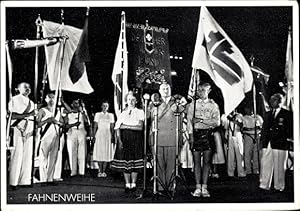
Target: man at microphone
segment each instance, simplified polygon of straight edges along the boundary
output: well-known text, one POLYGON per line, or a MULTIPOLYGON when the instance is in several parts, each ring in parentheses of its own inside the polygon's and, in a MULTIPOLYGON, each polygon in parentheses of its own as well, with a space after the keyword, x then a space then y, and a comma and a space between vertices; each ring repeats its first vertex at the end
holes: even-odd
MULTIPOLYGON (((157 160, 157 169, 158 177, 166 188, 168 188, 168 191, 171 191, 172 186, 170 185, 171 179, 172 174, 175 168, 176 148, 176 117, 173 112, 171 108, 176 106, 176 99, 171 96, 171 86, 167 83, 162 83, 159 88, 159 92, 161 96, 161 99, 159 99, 158 111, 158 121, 157 160)), ((154 123, 154 113, 155 115, 154 106, 153 98, 152 101, 149 105, 149 111, 151 115, 152 124, 152 128, 151 132, 153 135, 154 123)), ((154 137, 150 133, 150 143, 153 148, 153 144, 154 145, 153 141, 154 137)), ((158 184, 158 190, 162 192, 163 188, 159 182, 158 184)))

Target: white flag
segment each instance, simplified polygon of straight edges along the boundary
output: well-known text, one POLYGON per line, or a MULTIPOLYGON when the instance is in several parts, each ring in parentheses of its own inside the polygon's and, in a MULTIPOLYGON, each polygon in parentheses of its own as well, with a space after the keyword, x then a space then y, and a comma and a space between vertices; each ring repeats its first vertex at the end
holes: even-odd
MULTIPOLYGON (((42 29, 43 28, 44 37, 58 37, 63 36, 67 37, 64 49, 63 64, 61 72, 61 89, 63 90, 82 93, 89 94, 94 91, 90 84, 88 80, 85 63, 80 60, 78 52, 80 51, 80 45, 79 44, 84 34, 84 30, 80 29, 70 26, 62 24, 55 23, 50 21, 43 21, 42 29)), ((63 46, 63 42, 59 42, 55 44, 45 47, 45 51, 50 90, 57 90, 58 77, 61 63, 60 58, 61 49, 63 46)))
POLYGON ((290 29, 288 33, 287 48, 286 55, 285 74, 287 82, 287 86, 283 88, 286 93, 286 95, 284 104, 285 108, 289 110, 293 110, 293 104, 294 100, 293 93, 293 67, 292 48, 292 33, 290 29))
POLYGON ((128 58, 127 54, 126 35, 126 27, 125 12, 122 12, 121 17, 121 27, 119 39, 118 44, 116 51, 113 69, 112 75, 112 79, 114 86, 114 106, 115 112, 117 116, 117 118, 125 107, 126 103, 125 101, 125 97, 128 92, 128 86, 127 82, 128 76, 128 58))
POLYGON ((202 6, 201 8, 198 28, 197 37, 193 59, 192 67, 196 69, 200 69, 208 73, 211 78, 217 86, 221 89, 224 100, 224 108, 225 114, 228 114, 236 108, 244 98, 246 93, 252 89, 253 79, 252 73, 249 65, 240 51, 224 31, 213 18, 207 9, 208 8, 202 6))

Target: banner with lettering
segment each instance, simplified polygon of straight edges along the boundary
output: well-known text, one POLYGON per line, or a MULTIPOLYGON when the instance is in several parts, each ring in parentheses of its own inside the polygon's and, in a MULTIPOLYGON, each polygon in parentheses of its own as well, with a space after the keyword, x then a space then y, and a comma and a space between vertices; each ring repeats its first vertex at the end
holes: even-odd
POLYGON ((126 33, 127 43, 128 57, 129 79, 129 85, 136 88, 151 89, 158 89, 160 84, 164 82, 171 84, 171 70, 169 50, 168 35, 169 30, 164 28, 152 26, 147 26, 139 24, 126 23, 126 33))

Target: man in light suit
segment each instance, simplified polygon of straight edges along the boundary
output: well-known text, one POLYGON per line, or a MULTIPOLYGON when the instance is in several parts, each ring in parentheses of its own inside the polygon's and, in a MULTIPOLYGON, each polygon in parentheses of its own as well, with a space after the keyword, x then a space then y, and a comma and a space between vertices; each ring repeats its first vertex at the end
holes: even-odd
MULTIPOLYGON (((173 171, 175 168, 176 146, 176 118, 174 114, 174 106, 176 106, 176 99, 171 96, 171 89, 170 84, 164 83, 160 85, 159 92, 161 96, 161 101, 158 107, 158 141, 157 160, 158 176, 161 181, 165 187, 165 189, 171 190, 172 188, 170 183, 172 178, 171 178, 173 171)), ((154 122, 154 113, 155 113, 153 104, 150 103, 149 107, 149 111, 151 115, 152 121, 152 127, 154 122)), ((153 142, 153 135, 150 134, 150 144, 153 148, 154 143, 153 142)), ((158 190, 164 190, 159 182, 158 190)))
POLYGON ((272 182, 272 178, 274 178, 274 189, 281 192, 285 189, 285 175, 286 165, 288 153, 288 139, 292 139, 293 135, 293 117, 291 112, 282 108, 283 100, 283 96, 277 92, 276 94, 272 95, 270 99, 270 103, 272 110, 266 113, 265 120, 262 130, 262 134, 261 138, 263 149, 261 163, 260 186, 258 187, 264 190, 269 190, 272 182))

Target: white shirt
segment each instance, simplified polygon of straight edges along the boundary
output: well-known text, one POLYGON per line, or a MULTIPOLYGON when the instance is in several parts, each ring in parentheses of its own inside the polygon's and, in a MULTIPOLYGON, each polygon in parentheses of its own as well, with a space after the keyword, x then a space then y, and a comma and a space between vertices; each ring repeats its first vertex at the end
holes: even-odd
MULTIPOLYGON (((22 115, 27 108, 30 103, 30 108, 28 112, 28 113, 34 110, 34 103, 27 97, 21 94, 19 94, 17 95, 12 97, 12 100, 9 102, 8 107, 8 108, 10 112, 14 112, 22 115)), ((32 116, 31 116, 24 118, 18 125, 20 128, 25 129, 26 129, 26 132, 29 132, 33 130, 33 121, 31 121, 34 117, 32 116), (27 123, 25 122, 28 120, 29 120, 27 123)), ((14 120, 10 123, 12 124, 17 120, 14 120)))
POLYGON ((131 109, 128 109, 128 108, 122 112, 117 120, 116 124, 114 129, 119 129, 122 123, 123 124, 133 126, 134 126, 138 125, 139 121, 144 121, 144 111, 140 109, 135 108, 131 109))
POLYGON ((280 107, 278 108, 276 108, 275 111, 275 115, 273 114, 274 110, 272 113, 272 114, 274 117, 275 118, 276 118, 281 109, 280 107))
POLYGON ((80 112, 76 112, 74 113, 72 112, 68 114, 68 124, 75 124, 73 123, 81 122, 81 123, 78 127, 76 126, 75 128, 75 126, 69 129, 84 129, 84 121, 83 114, 80 112))
POLYGON ((169 97, 162 97, 162 98, 166 105, 167 103, 168 105, 169 100, 170 102, 171 96, 167 96, 169 97))

